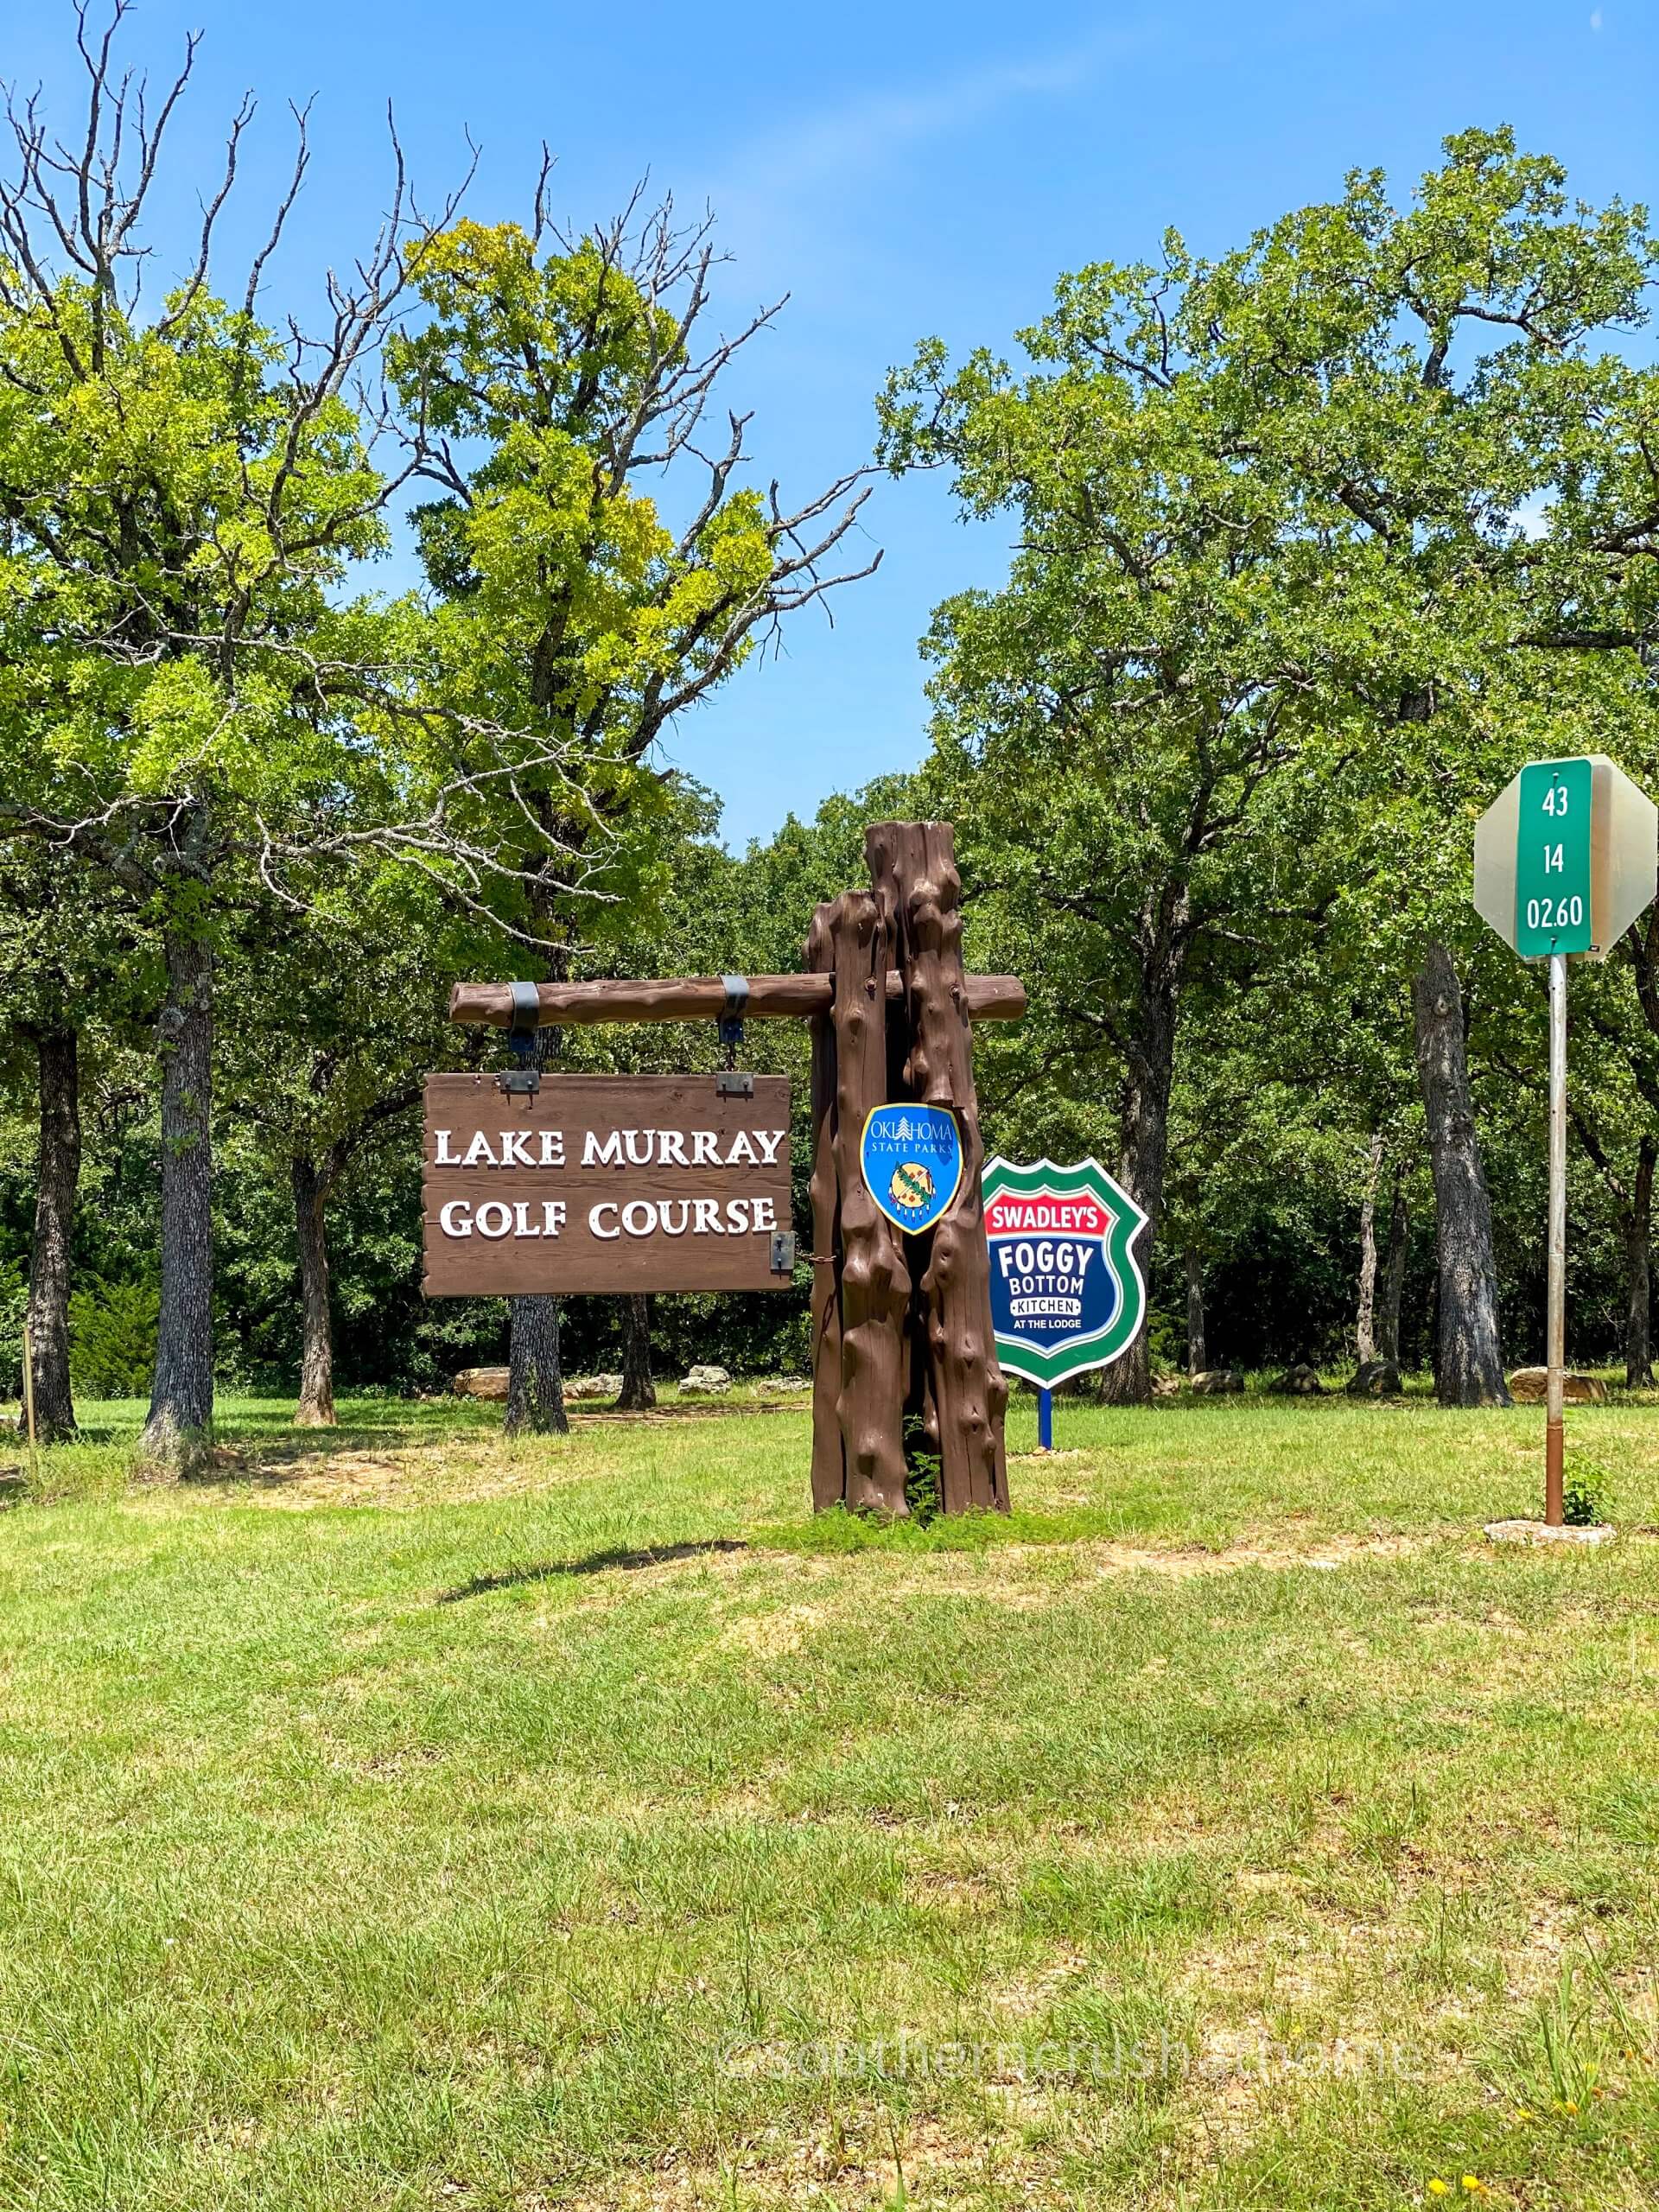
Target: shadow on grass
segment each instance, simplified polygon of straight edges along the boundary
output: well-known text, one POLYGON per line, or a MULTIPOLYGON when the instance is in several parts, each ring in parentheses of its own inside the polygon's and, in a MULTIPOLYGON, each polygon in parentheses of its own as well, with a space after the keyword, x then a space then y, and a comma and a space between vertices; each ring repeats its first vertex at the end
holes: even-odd
POLYGON ((481 1575, 440 1594, 437 1602, 447 1605, 518 1586, 609 1571, 633 1571, 699 1556, 740 1553, 750 1548, 742 1541, 719 1538, 633 1549, 613 1548, 573 1560, 543 1563, 481 1575))

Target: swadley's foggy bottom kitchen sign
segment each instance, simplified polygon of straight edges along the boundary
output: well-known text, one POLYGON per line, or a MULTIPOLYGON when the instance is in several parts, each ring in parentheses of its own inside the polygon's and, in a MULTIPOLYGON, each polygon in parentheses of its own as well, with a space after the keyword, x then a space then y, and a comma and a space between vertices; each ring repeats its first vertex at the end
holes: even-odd
POLYGON ((1113 1362, 1133 1342, 1145 1315, 1145 1286, 1130 1245, 1147 1218, 1135 1202, 1093 1159, 1064 1167, 1045 1160, 1027 1166, 996 1158, 987 1163, 983 1178, 984 1220, 990 1255, 991 1309, 999 1359, 1004 1370, 1043 1387, 1113 1362))
POLYGON ((543 1077, 538 1090, 506 1092, 492 1075, 431 1075, 425 1084, 424 1289, 429 1295, 788 1288, 793 1268, 773 1238, 790 1229, 789 1082, 783 1077, 754 1077, 752 1096, 721 1095, 713 1075, 657 1077, 543 1077))

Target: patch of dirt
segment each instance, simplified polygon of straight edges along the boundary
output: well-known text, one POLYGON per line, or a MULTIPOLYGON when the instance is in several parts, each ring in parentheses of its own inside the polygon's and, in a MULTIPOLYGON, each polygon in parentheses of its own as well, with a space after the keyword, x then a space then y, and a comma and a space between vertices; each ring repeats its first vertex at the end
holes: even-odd
POLYGON ((823 1620, 823 1609, 809 1605, 744 1617, 728 1624, 718 1640, 722 1646, 744 1649, 758 1658, 772 1659, 785 1656, 800 1649, 809 1630, 823 1620))

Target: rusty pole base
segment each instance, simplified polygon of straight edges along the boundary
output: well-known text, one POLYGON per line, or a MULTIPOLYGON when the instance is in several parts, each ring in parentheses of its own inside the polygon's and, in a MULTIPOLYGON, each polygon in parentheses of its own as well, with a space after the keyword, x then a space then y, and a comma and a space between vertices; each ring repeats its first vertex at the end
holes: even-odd
POLYGON ((1546 1442, 1546 1489, 1545 1522, 1551 1528, 1560 1529, 1564 1524, 1564 1421, 1559 1414, 1547 1421, 1546 1442))

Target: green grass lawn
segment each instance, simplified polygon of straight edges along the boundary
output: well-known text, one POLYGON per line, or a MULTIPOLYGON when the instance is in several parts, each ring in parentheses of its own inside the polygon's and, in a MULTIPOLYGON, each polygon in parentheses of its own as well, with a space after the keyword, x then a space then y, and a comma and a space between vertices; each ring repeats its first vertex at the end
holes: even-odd
MULTIPOLYGON (((1620 1543, 1566 1557, 1484 1546, 1480 1520, 1535 1509, 1542 1414, 1211 1401, 1122 1414, 1061 1402, 1057 1457, 1015 1460, 1012 1518, 888 1532, 805 1516, 805 1410, 581 1428, 569 1440, 502 1445, 493 1409, 357 1402, 332 1437, 293 1433, 283 1405, 232 1402, 212 1478, 168 1489, 124 1479, 137 1408, 86 1408, 89 1441, 0 1487, 0 2203, 112 2212, 589 2207, 1364 2208, 1474 2201, 1532 2207, 1650 2208, 1659 2196, 1659 1415, 1639 1404, 1574 1412, 1574 1443, 1601 1466, 1620 1543)), ((1028 1398, 1012 1421, 1016 1452, 1034 1440, 1028 1398)))

